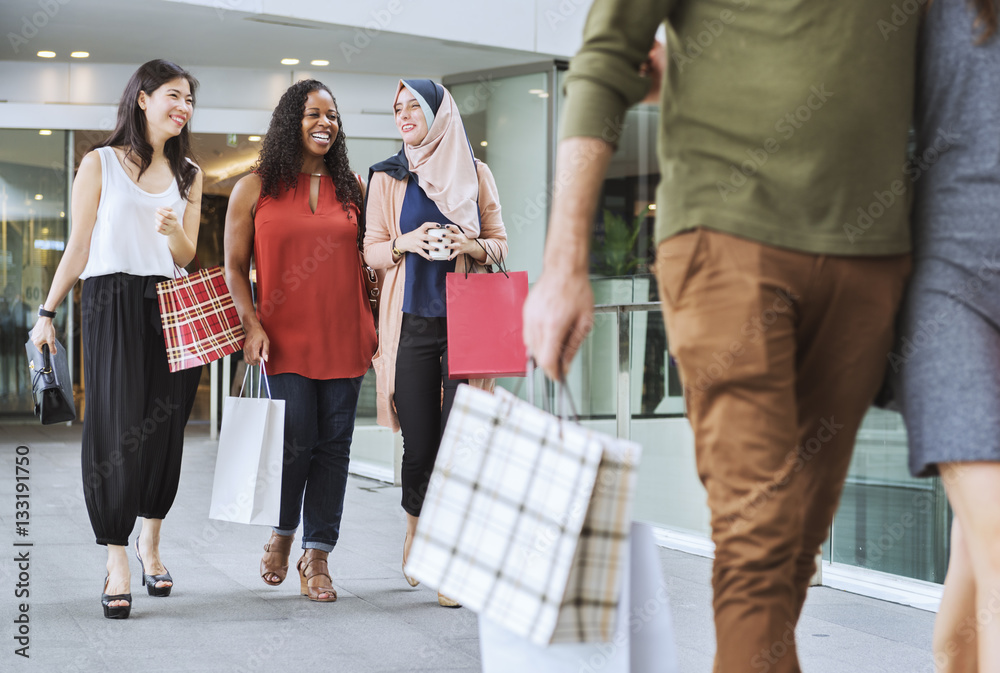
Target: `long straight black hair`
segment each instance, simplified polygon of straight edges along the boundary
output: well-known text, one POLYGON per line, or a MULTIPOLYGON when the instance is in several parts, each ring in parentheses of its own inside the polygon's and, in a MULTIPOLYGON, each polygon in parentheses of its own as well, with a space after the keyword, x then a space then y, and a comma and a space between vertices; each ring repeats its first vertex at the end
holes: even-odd
MULTIPOLYGON (((198 82, 190 73, 174 63, 161 59, 155 59, 141 65, 128 81, 118 106, 116 127, 108 139, 96 145, 92 149, 107 146, 124 146, 126 159, 134 155, 140 168, 139 179, 152 162, 153 149, 147 138, 147 125, 145 113, 138 105, 139 92, 144 92, 149 95, 166 83, 178 78, 185 78, 190 85, 193 107, 198 82)), ((192 155, 189 127, 186 123, 178 136, 168 139, 164 146, 164 154, 168 161, 182 197, 187 198, 197 173, 197 166, 187 159, 192 155)))

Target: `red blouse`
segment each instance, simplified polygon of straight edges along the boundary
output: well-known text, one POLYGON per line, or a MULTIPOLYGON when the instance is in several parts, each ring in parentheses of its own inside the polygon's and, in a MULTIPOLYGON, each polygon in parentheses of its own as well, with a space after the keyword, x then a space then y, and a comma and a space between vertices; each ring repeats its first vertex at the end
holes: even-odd
POLYGON ((254 255, 257 274, 257 314, 270 341, 267 371, 272 374, 295 373, 314 380, 358 377, 368 370, 377 345, 375 328, 363 285, 357 243, 357 208, 352 205, 345 212, 330 176, 321 176, 316 213, 309 208, 311 174, 301 173, 294 189, 283 191, 277 199, 263 194, 258 201, 255 217, 254 255))

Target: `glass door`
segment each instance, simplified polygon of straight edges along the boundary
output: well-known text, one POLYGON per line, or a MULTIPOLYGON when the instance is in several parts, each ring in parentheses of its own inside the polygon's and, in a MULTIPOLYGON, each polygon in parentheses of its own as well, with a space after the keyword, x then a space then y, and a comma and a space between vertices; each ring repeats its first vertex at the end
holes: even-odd
MULTIPOLYGON (((0 129, 0 290, 0 417, 30 416, 33 410, 30 377, 24 347, 29 331, 34 324, 38 306, 43 302, 68 237, 67 152, 68 132, 45 129, 25 130, 0 129)), ((57 312, 55 322, 58 338, 70 348, 67 333, 73 323, 68 318, 68 300, 57 312)))

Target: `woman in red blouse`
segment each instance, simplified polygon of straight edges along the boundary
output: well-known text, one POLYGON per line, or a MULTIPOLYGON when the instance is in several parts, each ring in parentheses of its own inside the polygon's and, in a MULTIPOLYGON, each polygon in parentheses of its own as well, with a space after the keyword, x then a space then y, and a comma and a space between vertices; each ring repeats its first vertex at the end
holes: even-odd
POLYGON ((227 280, 247 335, 243 351, 248 365, 262 364, 273 398, 286 400, 280 521, 264 548, 260 571, 265 584, 278 585, 286 578, 291 543, 302 519, 304 553, 298 562, 302 594, 315 601, 329 602, 337 599, 326 561, 338 540, 359 389, 376 347, 375 327, 363 287, 358 250, 358 219, 363 202, 361 186, 350 169, 336 102, 328 87, 315 80, 304 80, 288 88, 276 107, 256 165, 234 188, 227 213, 225 239, 227 280), (249 279, 251 252, 255 261, 258 294, 255 310, 249 279))

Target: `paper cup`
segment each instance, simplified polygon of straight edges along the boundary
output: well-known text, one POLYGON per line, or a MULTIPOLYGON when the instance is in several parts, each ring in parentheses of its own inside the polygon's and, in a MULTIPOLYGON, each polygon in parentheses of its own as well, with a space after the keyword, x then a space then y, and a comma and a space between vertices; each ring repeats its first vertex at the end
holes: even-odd
POLYGON ((431 248, 430 257, 435 260, 447 260, 451 252, 446 246, 447 242, 444 240, 448 233, 448 230, 444 228, 438 228, 434 229, 429 229, 427 232, 431 242, 430 246, 431 248))

